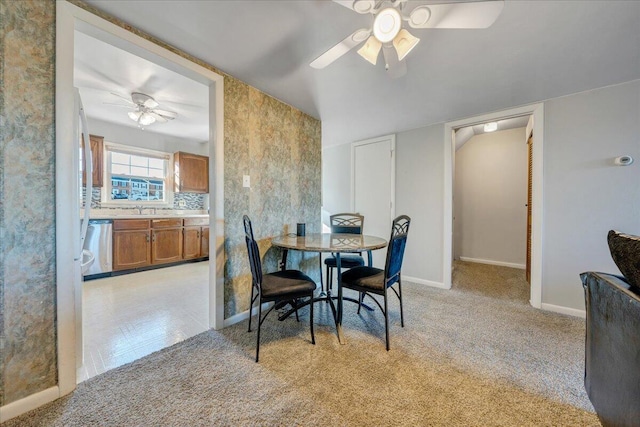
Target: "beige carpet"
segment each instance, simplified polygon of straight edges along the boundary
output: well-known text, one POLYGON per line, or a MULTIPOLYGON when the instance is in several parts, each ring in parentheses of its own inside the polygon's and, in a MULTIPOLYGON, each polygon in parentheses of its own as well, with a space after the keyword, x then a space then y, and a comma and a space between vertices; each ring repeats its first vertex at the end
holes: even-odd
POLYGON ((584 320, 538 311, 528 306, 528 288, 520 270, 456 262, 453 290, 445 291, 405 282, 405 328, 400 328, 397 302, 391 304, 391 352, 384 349, 384 321, 379 311, 357 315, 355 304, 346 303, 345 330, 347 345, 339 346, 326 304, 316 304, 316 346, 309 344, 308 309, 303 310, 300 324, 291 319, 279 323, 272 314, 264 325, 260 364, 253 363, 255 334, 246 332, 246 322, 218 331, 210 331, 85 382, 71 395, 7 423, 2 427, 27 426, 203 426, 207 425, 314 426, 404 425, 411 426, 599 426, 583 387, 584 320))

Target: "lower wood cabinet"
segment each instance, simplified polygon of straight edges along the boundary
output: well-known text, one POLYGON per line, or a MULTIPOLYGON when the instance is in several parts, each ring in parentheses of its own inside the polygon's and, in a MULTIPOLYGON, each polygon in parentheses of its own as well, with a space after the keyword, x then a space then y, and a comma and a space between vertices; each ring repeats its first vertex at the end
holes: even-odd
POLYGON ((113 245, 113 267, 114 271, 132 269, 147 266, 151 264, 151 252, 149 220, 114 220, 113 245))
POLYGON ((178 262, 184 260, 207 257, 209 253, 209 226, 202 226, 208 223, 208 218, 170 218, 152 220, 132 219, 114 220, 113 233, 113 271, 133 269, 153 265, 178 262))

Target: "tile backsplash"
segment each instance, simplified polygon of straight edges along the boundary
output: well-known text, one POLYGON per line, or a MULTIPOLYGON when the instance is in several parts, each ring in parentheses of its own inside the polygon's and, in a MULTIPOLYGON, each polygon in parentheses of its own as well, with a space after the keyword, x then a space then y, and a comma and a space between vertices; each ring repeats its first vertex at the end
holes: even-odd
MULTIPOLYGON (((206 201, 206 195, 198 193, 174 193, 173 207, 161 207, 157 209, 160 210, 169 209, 174 210, 207 210, 206 201), (184 205, 179 204, 183 201, 184 205)), ((91 209, 119 209, 117 210, 127 209, 127 207, 116 207, 118 208, 103 207, 101 203, 101 189, 94 187, 92 192, 91 205, 91 209)), ((83 187, 83 201, 85 196, 86 187, 83 187)), ((132 205, 129 209, 136 209, 132 205)))

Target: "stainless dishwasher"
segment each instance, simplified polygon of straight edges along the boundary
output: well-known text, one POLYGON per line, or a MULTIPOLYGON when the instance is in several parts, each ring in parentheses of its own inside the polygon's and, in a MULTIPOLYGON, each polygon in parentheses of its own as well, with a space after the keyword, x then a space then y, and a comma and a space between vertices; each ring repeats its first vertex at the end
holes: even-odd
POLYGON ((99 220, 89 220, 86 238, 84 244, 84 249, 87 249, 93 253, 95 257, 95 261, 85 274, 85 278, 90 276, 101 275, 105 275, 112 272, 112 220, 107 220, 103 219, 99 220))

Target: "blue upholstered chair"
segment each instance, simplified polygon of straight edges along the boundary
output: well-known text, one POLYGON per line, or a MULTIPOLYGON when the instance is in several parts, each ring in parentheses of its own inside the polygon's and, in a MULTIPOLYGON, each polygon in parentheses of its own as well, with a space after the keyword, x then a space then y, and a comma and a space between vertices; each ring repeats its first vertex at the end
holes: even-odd
MULTIPOLYGON (((362 234, 363 230, 364 216, 353 213, 338 213, 330 216, 330 221, 331 233, 336 234, 362 234)), ((341 269, 347 269, 364 265, 364 258, 359 254, 341 255, 341 269)), ((333 255, 325 259, 327 283, 327 290, 331 289, 333 281, 333 271, 336 267, 336 259, 333 255)))
MULTIPOLYGON (((315 282, 301 271, 295 270, 285 270, 267 274, 263 274, 259 248, 254 238, 251 221, 248 216, 244 214, 243 219, 247 249, 252 277, 252 287, 248 331, 251 331, 252 310, 254 303, 258 299, 258 325, 255 362, 259 361, 260 332, 262 323, 279 302, 292 301, 302 298, 313 298, 313 294, 316 288, 315 282), (263 302, 274 302, 273 306, 262 316, 262 306, 263 302)), ((311 343, 315 344, 313 324, 313 303, 310 303, 310 321, 311 343)))
POLYGON ((400 310, 401 326, 404 327, 401 282, 401 269, 406 242, 411 219, 406 214, 398 217, 393 221, 384 270, 368 266, 359 266, 342 273, 342 286, 360 292, 360 303, 358 309, 359 314, 363 298, 368 295, 380 308, 384 315, 385 319, 386 349, 389 350, 389 339, 388 306, 387 299, 388 289, 392 289, 400 301, 400 310), (380 303, 372 294, 384 296, 384 309, 380 303), (393 286, 397 284, 397 291, 393 286))

